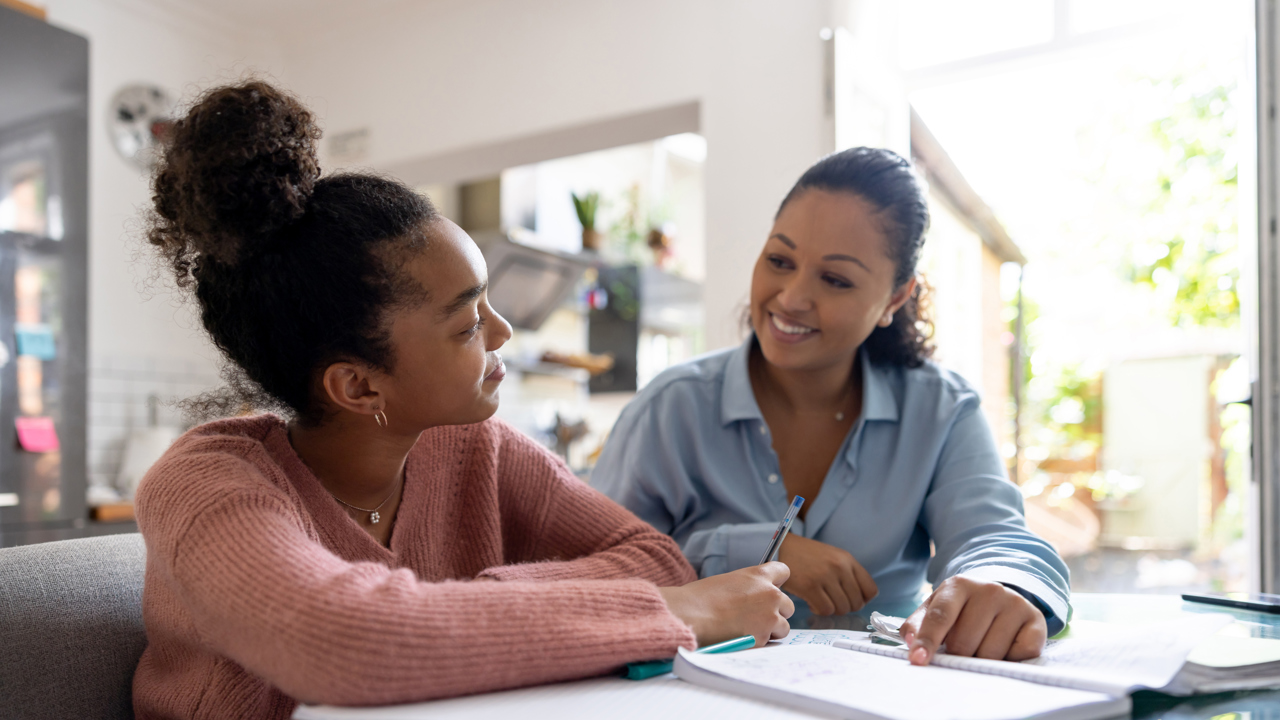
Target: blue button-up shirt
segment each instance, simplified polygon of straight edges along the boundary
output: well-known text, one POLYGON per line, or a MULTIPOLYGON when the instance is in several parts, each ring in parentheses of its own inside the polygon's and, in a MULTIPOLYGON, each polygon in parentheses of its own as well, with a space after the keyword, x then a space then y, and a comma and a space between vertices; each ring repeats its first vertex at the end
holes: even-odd
MULTIPOLYGON (((1068 570, 1053 548, 1026 528, 1021 492, 1009 481, 975 391, 961 377, 930 362, 917 369, 873 365, 863 351, 860 364, 863 382, 863 411, 843 443, 803 521, 797 519, 790 532, 847 550, 865 567, 879 587, 878 606, 909 607, 920 601, 922 585, 960 574, 1007 584, 1044 610, 1051 635, 1061 630, 1070 613, 1068 570)), ((753 337, 737 348, 713 353, 663 371, 624 409, 592 474, 592 484, 678 542, 692 565, 705 577, 757 564, 790 501, 768 428, 756 402, 747 370, 753 337)))

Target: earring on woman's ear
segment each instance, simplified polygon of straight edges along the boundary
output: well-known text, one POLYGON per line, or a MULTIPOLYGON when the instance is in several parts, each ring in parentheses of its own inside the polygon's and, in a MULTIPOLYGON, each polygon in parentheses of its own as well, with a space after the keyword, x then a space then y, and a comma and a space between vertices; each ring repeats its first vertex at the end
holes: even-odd
POLYGON ((882 327, 887 327, 891 325, 893 321, 893 313, 886 313, 878 324, 882 327))
POLYGON ((384 412, 380 409, 374 412, 374 418, 377 423, 379 427, 386 428, 388 424, 387 418, 384 412))

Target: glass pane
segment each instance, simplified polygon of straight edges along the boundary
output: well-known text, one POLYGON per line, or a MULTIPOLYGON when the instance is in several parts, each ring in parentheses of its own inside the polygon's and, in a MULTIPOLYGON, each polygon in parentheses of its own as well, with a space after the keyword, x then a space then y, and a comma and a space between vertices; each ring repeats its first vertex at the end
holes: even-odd
POLYGON ((26 233, 44 237, 47 232, 47 189, 45 168, 42 162, 34 160, 11 164, 4 168, 0 183, 0 230, 26 233))
MULTIPOLYGON (((937 204, 925 268, 937 277, 939 357, 984 388, 986 408, 1022 488, 1030 526, 1055 544, 1071 566, 1074 590, 1111 592, 1174 592, 1187 589, 1246 590, 1248 557, 1244 523, 1249 456, 1250 409, 1237 403, 1248 396, 1247 333, 1241 319, 1240 270, 1256 239, 1240 235, 1240 218, 1250 211, 1239 174, 1250 138, 1246 54, 1236 6, 1201 0, 1182 19, 1074 54, 1045 55, 1036 67, 994 68, 985 76, 913 92, 912 104, 971 184, 992 208, 1028 260, 1021 285, 1024 364, 1020 408, 991 376, 1005 362, 978 333, 978 298, 986 298, 981 241, 937 204)), ((1017 291, 1001 293, 1009 334, 1017 331, 1017 291)), ((1143 4, 1106 3, 1118 13, 1143 4)))
POLYGON ((1185 13, 1194 13, 1198 10, 1196 0, 1071 0, 1069 14, 1070 32, 1074 34, 1085 33, 1144 22, 1155 21, 1185 13))
POLYGON ((901 4, 902 68, 909 70, 1046 42, 1053 38, 1054 0, 969 0, 963 3, 952 0, 907 0, 901 4))

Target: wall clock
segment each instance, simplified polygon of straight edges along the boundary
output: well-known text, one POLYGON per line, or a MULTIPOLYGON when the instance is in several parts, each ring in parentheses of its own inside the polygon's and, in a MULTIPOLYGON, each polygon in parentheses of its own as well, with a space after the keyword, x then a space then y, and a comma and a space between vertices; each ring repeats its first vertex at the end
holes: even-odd
POLYGON ((157 86, 136 84, 126 86, 117 91, 112 98, 108 108, 108 128, 114 147, 124 159, 140 169, 151 170, 160 158, 160 145, 172 123, 171 115, 172 103, 168 94, 157 86))

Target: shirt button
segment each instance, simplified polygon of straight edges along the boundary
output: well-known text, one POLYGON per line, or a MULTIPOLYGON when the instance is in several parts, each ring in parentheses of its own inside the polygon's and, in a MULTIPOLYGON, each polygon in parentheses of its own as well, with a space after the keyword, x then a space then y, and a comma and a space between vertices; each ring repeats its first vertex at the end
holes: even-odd
POLYGON ((762 424, 759 429, 759 430, 762 435, 766 435, 768 432, 768 430, 766 426, 762 424))
POLYGON ((770 484, 776 484, 779 480, 779 476, 776 474, 770 474, 767 479, 770 484))

